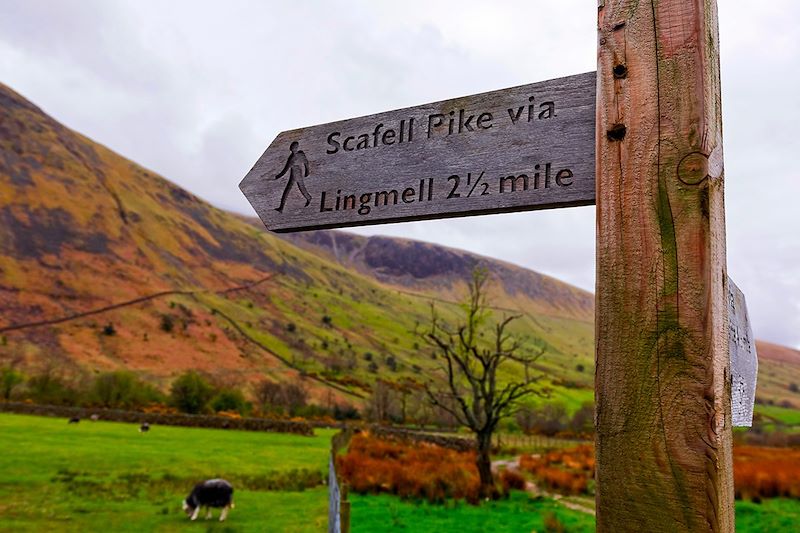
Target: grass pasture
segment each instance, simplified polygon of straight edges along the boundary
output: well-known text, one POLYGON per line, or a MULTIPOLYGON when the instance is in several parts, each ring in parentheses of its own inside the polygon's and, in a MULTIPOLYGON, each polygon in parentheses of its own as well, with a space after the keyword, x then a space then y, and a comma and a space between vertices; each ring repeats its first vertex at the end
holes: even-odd
POLYGON ((67 424, 66 419, 0 414, 0 473, 0 531, 93 531, 120 532, 205 530, 209 527, 215 531, 323 531, 327 523, 327 489, 323 486, 303 491, 264 490, 271 487, 290 486, 298 481, 319 479, 326 470, 332 430, 317 430, 315 437, 270 433, 154 426, 149 433, 140 434, 135 424, 83 420, 78 424, 67 424), (202 520, 190 525, 180 509, 180 503, 197 480, 223 476, 236 486, 235 505, 226 524, 209 523, 202 520))
MULTIPOLYGON (((258 432, 154 426, 149 433, 140 434, 134 424, 82 421, 76 425, 68 425, 66 419, 0 413, 0 531, 29 532, 163 532, 186 531, 311 533, 327 531, 327 488, 319 485, 303 490, 284 490, 290 486, 315 485, 326 470, 332 430, 317 430, 314 437, 258 432), (220 476, 230 479, 236 487, 235 506, 226 523, 201 520, 191 524, 180 510, 180 502, 197 480, 220 476)), ((545 521, 557 519, 569 532, 593 531, 594 517, 568 509, 551 499, 533 499, 521 492, 513 492, 510 498, 475 506, 451 500, 439 505, 406 500, 389 495, 352 495, 352 532, 408 531, 419 532, 545 531, 545 521)), ((800 523, 800 499, 776 498, 759 502, 737 501, 737 532, 791 531, 800 523)))
POLYGON ((761 404, 755 405, 755 412, 763 417, 763 423, 767 431, 771 431, 779 428, 783 431, 789 433, 800 433, 800 410, 796 409, 761 404))
POLYGON ((444 505, 438 505, 405 501, 389 495, 351 496, 351 515, 353 519, 351 529, 352 533, 377 533, 395 531, 414 533, 447 532, 470 533, 482 533, 486 532, 507 533, 538 531, 549 531, 545 527, 546 517, 557 518, 569 533, 593 532, 595 528, 594 516, 566 509, 551 499, 533 499, 523 492, 513 492, 508 499, 488 502, 479 506, 474 506, 461 502, 449 502, 444 505))

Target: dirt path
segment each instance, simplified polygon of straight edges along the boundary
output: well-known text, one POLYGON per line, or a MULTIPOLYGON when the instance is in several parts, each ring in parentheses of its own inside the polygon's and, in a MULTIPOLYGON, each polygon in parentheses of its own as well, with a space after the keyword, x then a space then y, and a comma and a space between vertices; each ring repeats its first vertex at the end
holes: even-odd
MULTIPOLYGON (((558 493, 548 493, 542 489, 532 481, 526 480, 526 485, 525 489, 532 497, 548 497, 558 502, 566 508, 595 516, 595 509, 583 504, 579 501, 573 499, 569 499, 558 493)), ((505 469, 522 474, 519 465, 519 457, 515 457, 514 459, 498 460, 492 462, 492 467, 494 471, 505 469)))
POLYGON ((0 327, 0 333, 9 332, 44 326, 59 324, 139 304, 149 301, 167 296, 174 296, 179 295, 188 296, 192 296, 205 293, 212 293, 220 295, 225 295, 234 292, 252 288, 273 278, 279 274, 270 274, 253 282, 217 291, 211 291, 202 289, 192 290, 167 290, 140 297, 130 300, 82 312, 72 313, 61 317, 20 324, 16 324, 0 327))

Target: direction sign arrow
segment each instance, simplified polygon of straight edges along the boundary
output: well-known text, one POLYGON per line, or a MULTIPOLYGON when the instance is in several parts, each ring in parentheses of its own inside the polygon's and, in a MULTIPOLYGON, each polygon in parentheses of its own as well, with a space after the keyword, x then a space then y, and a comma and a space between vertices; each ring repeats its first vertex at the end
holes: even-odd
POLYGON ((584 205, 595 203, 595 76, 593 72, 311 127, 283 132, 276 137, 239 186, 269 230, 283 232, 584 205))
POLYGON ((729 327, 729 341, 732 395, 731 401, 732 423, 734 427, 751 427, 752 423, 758 368, 757 353, 744 295, 732 280, 728 276, 728 305, 729 327))

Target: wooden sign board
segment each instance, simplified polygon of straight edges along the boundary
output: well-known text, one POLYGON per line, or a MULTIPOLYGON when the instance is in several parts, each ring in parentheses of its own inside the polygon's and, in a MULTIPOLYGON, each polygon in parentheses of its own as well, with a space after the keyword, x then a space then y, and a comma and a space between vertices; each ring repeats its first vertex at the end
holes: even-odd
POLYGON ((594 204, 595 198, 595 72, 578 75, 285 132, 276 137, 239 186, 269 230, 284 232, 594 204))
POLYGON ((730 354, 732 389, 731 407, 732 413, 732 422, 734 427, 751 427, 752 423, 758 367, 758 362, 756 348, 746 306, 745 297, 741 291, 729 277, 728 280, 729 349, 730 354))

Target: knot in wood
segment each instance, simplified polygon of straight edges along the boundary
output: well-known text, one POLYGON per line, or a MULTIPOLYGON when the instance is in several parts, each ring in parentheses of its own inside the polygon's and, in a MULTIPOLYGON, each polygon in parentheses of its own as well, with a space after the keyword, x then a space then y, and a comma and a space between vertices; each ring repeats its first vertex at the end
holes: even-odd
POLYGON ((692 186, 698 185, 709 177, 709 171, 708 156, 704 153, 695 151, 688 154, 682 158, 678 165, 677 172, 678 179, 684 184, 692 186))

